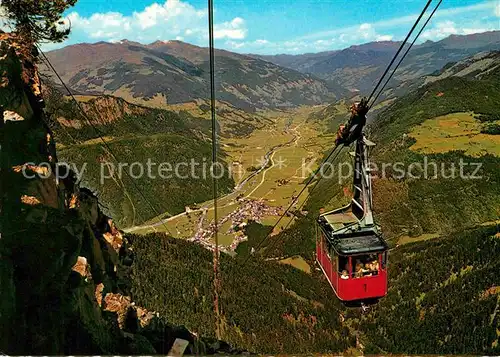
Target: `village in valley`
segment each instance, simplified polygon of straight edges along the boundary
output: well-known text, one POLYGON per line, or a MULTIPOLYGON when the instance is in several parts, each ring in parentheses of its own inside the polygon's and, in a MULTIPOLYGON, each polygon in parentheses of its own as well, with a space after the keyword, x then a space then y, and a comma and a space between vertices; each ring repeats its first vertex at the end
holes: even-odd
POLYGON ((299 110, 292 116, 285 115, 281 112, 269 114, 275 125, 255 131, 245 138, 223 138, 221 144, 227 152, 235 183, 234 190, 218 199, 217 222, 216 226, 213 200, 184 207, 185 211, 172 216, 166 213, 141 226, 128 228, 128 232, 146 233, 154 231, 164 231, 166 226, 172 235, 200 244, 210 250, 215 249, 215 234, 216 228, 220 251, 233 254, 240 243, 246 240, 245 228, 251 222, 259 223, 270 228, 275 225, 287 206, 295 202, 271 234, 275 235, 296 218, 296 210, 301 208, 307 195, 296 198, 305 183, 304 167, 319 160, 332 139, 326 135, 319 135, 321 128, 307 123, 311 108, 299 110))
MULTIPOLYGON (((249 199, 241 199, 239 207, 229 214, 221 219, 218 224, 219 227, 224 226, 226 222, 230 222, 230 228, 226 231, 221 233, 234 236, 233 242, 228 246, 220 246, 222 252, 234 252, 238 245, 247 239, 244 230, 249 221, 254 221, 260 224, 264 217, 271 216, 280 216, 283 212, 283 207, 271 207, 262 199, 257 200, 249 199)), ((211 250, 215 248, 215 243, 213 238, 215 234, 215 223, 212 222, 205 228, 199 223, 198 230, 193 238, 189 239, 202 245, 211 250)), ((202 214, 201 221, 202 222, 206 213, 205 209, 202 214)))

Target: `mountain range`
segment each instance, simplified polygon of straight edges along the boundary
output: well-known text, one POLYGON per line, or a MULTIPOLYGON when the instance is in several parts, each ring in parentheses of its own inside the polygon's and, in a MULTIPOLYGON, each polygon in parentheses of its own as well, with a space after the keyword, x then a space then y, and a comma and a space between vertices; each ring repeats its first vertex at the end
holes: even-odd
MULTIPOLYGON (((177 41, 160 41, 147 45, 124 40, 118 43, 78 44, 47 53, 48 58, 67 84, 79 94, 95 95, 106 94, 118 96, 135 103, 159 106, 186 102, 210 97, 210 86, 208 49, 195 46, 177 41)), ((333 88, 324 80, 256 58, 217 49, 215 53, 217 99, 252 112, 256 108, 271 108, 290 107, 303 104, 315 104, 334 99, 338 88, 333 88)), ((46 66, 41 66, 42 73, 51 75, 46 66)))
MULTIPOLYGON (((384 41, 352 46, 343 50, 295 55, 279 55, 269 56, 249 54, 240 54, 224 50, 215 50, 216 98, 246 111, 269 108, 286 108, 302 105, 320 104, 358 93, 363 94, 371 90, 400 46, 402 42, 384 41)), ((93 95, 107 94, 121 97, 133 103, 158 107, 208 98, 210 93, 209 78, 209 49, 178 41, 158 41, 146 45, 126 40, 114 43, 100 42, 93 44, 83 43, 48 52, 47 56, 66 83, 78 94, 93 95)), ((413 47, 396 73, 388 88, 397 88, 403 83, 437 71, 450 62, 455 62, 479 52, 500 49, 500 30, 463 36, 454 35, 437 42, 428 41, 413 47)), ((386 91, 382 97, 405 94, 407 85, 398 91, 386 91)), ((41 72, 51 76, 51 72, 42 63, 41 72)))
MULTIPOLYGON (((352 46, 343 50, 297 55, 281 55, 269 56, 253 55, 251 56, 269 61, 278 65, 314 75, 327 81, 338 83, 348 90, 366 92, 371 90, 400 46, 402 42, 384 41, 352 46)), ((415 79, 440 69, 448 63, 457 61, 479 52, 496 50, 500 49, 500 30, 468 35, 452 35, 438 42, 429 41, 413 47, 393 77, 390 87, 398 87, 402 82, 415 79)))

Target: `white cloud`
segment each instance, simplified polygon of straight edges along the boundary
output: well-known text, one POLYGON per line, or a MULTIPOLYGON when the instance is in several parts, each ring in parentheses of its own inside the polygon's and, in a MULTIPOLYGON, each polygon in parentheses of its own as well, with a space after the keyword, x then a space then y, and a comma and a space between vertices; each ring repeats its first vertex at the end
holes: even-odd
POLYGON ((276 42, 262 39, 251 41, 227 41, 224 43, 226 48, 237 51, 247 53, 263 53, 261 52, 277 54, 278 53, 294 53, 315 52, 328 50, 338 39, 331 39, 312 41, 297 40, 287 41, 278 41, 276 42))
POLYGON ((142 29, 145 29, 164 24, 172 20, 180 21, 179 20, 185 21, 191 18, 191 20, 198 18, 198 19, 202 19, 206 17, 206 11, 202 10, 197 10, 191 5, 180 0, 168 0, 163 4, 153 3, 152 5, 148 6, 141 12, 134 12, 132 16, 135 22, 139 24, 142 29))
POLYGON ((433 29, 426 30, 422 33, 421 38, 423 40, 436 40, 444 38, 453 35, 458 34, 459 32, 456 27, 456 24, 452 21, 443 21, 445 22, 440 22, 435 25, 433 29))
MULTIPOLYGON (((372 41, 380 41, 399 40, 403 39, 407 31, 417 18, 419 14, 413 14, 388 19, 365 23, 308 34, 294 39, 301 52, 308 51, 319 51, 343 48, 350 45, 364 43, 372 41)), ((495 30, 500 30, 500 22, 492 14, 500 15, 500 0, 487 0, 477 4, 443 9, 437 11, 428 26, 419 39, 419 43, 428 40, 439 40, 453 34, 462 35, 495 30)), ((274 47, 279 51, 287 52, 290 47, 279 45, 274 47)), ((427 13, 428 15, 432 9, 432 4, 427 13)))
POLYGON ((372 26, 372 25, 368 23, 364 23, 359 26, 359 28, 358 32, 361 37, 366 40, 367 40, 372 37, 375 33, 375 31, 372 26))
POLYGON ((264 45, 269 43, 269 41, 267 40, 261 39, 257 39, 259 40, 254 41, 258 44, 264 45))
POLYGON ((379 35, 378 37, 377 35, 376 41, 390 41, 394 38, 393 37, 392 35, 379 35))
POLYGON ((233 49, 239 49, 248 46, 248 44, 244 42, 228 41, 226 41, 226 45, 233 49))
POLYGON ((448 21, 439 22, 432 27, 428 30, 424 31, 421 36, 421 40, 439 40, 447 37, 451 35, 468 35, 470 34, 496 30, 499 27, 495 27, 493 24, 481 23, 477 23, 467 24, 467 27, 464 27, 451 20, 446 20, 448 21), (477 27, 471 27, 471 25, 477 25, 477 27))
POLYGON ((466 35, 485 32, 492 30, 491 29, 485 28, 463 28, 461 32, 462 32, 462 34, 466 35))
MULTIPOLYGON (((371 23, 366 23, 358 25, 318 32, 298 37, 297 39, 303 40, 318 39, 346 34, 351 34, 369 27, 375 29, 392 28, 403 25, 414 23, 418 17, 418 14, 411 14, 413 15, 402 16, 378 21, 371 23)), ((432 19, 437 19, 452 18, 458 15, 467 15, 469 16, 475 13, 485 13, 491 15, 491 10, 499 16, 500 4, 496 1, 487 0, 478 4, 438 10, 432 19)), ((500 24, 498 26, 500 29, 500 24)))
POLYGON ((117 35, 121 32, 130 30, 131 26, 130 20, 117 12, 110 12, 103 14, 97 13, 92 15, 88 18, 81 17, 78 13, 72 12, 64 19, 65 25, 71 25, 72 31, 84 31, 90 38, 97 39, 104 39, 102 38, 110 39, 117 35))
MULTIPOLYGON (((364 43, 374 41, 388 41, 392 40, 393 36, 385 34, 379 34, 376 29, 374 25, 368 23, 360 24, 357 28, 350 28, 349 30, 334 37, 333 40, 338 39, 338 42, 344 44, 344 46, 357 43, 364 43)), ((332 42, 332 40, 329 41, 332 42)))
MULTIPOLYGON (((72 29, 71 38, 90 38, 94 40, 101 40, 108 41, 119 38, 145 42, 161 39, 186 38, 187 41, 205 45, 208 38, 207 18, 208 14, 206 9, 196 8, 183 0, 166 0, 163 4, 154 3, 146 7, 141 11, 137 11, 127 16, 118 12, 96 13, 86 18, 76 12, 72 12, 66 17, 66 21, 71 23, 72 29)), ((236 17, 230 21, 214 25, 214 38, 219 39, 235 39, 242 40, 248 35, 245 22, 241 17, 236 17)))
MULTIPOLYGON (((54 49, 63 45, 87 40, 98 41, 118 41, 125 38, 133 41, 144 42, 166 39, 178 39, 198 45, 206 46, 208 41, 207 16, 207 9, 193 6, 186 0, 155 0, 157 1, 127 16, 118 12, 96 13, 85 18, 76 12, 69 13, 67 19, 72 25, 72 33, 69 40, 65 44, 43 45, 44 49, 54 49)), ((262 38, 247 40, 248 30, 246 20, 237 16, 225 22, 214 24, 214 34, 217 46, 241 52, 268 53, 292 53, 315 52, 344 48, 351 45, 375 41, 401 40, 417 17, 417 13, 384 20, 356 24, 351 26, 314 33, 281 41, 262 38)), ((488 0, 477 4, 439 10, 418 42, 441 39, 452 34, 467 34, 500 29, 500 22, 496 16, 500 16, 500 0, 488 0)))
POLYGON ((298 53, 328 51, 333 47, 340 48, 344 48, 354 43, 363 43, 373 41, 388 41, 392 39, 392 35, 378 34, 371 24, 366 23, 355 27, 351 33, 339 33, 338 35, 327 38, 312 41, 308 39, 299 39, 284 41, 278 41, 276 42, 263 39, 259 39, 254 41, 226 41, 225 44, 227 49, 250 53, 298 53))
POLYGON ((474 12, 478 12, 486 10, 486 11, 491 9, 495 7, 495 3, 497 3, 497 1, 486 0, 486 1, 477 4, 471 5, 452 8, 440 10, 437 11, 435 15, 437 17, 449 16, 453 16, 461 14, 469 14, 474 12))
POLYGON ((222 39, 226 38, 231 39, 244 39, 246 36, 247 30, 246 30, 244 21, 241 17, 237 17, 232 20, 233 21, 221 23, 223 24, 214 25, 214 39, 222 39))

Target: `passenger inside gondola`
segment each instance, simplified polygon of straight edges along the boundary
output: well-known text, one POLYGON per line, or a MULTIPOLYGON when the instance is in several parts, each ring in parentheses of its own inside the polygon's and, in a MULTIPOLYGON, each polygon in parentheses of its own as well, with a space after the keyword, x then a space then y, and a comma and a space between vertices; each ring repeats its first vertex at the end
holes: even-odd
POLYGON ((353 274, 353 278, 358 278, 366 276, 371 276, 378 275, 379 269, 379 264, 378 259, 376 254, 371 255, 362 256, 357 259, 354 267, 353 274))
POLYGON ((349 262, 348 257, 343 256, 339 256, 338 261, 338 273, 342 279, 346 279, 344 276, 344 271, 346 274, 347 278, 349 278, 349 273, 350 269, 349 266, 349 262))
POLYGON ((372 264, 371 264, 373 275, 377 275, 379 270, 379 264, 378 260, 374 259, 376 260, 373 260, 372 264))
POLYGON ((371 262, 367 262, 364 266, 363 271, 363 276, 372 276, 372 267, 371 262))
POLYGON ((358 260, 355 267, 354 276, 355 278, 359 278, 363 277, 363 272, 364 268, 363 263, 362 263, 359 261, 358 260))
POLYGON ((349 279, 349 276, 347 270, 343 270, 341 275, 341 279, 349 279))

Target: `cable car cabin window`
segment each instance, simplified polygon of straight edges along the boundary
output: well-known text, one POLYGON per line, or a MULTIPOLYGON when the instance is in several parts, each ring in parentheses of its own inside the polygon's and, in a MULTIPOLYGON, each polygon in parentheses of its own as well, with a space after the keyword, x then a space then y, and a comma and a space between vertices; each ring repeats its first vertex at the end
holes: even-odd
POLYGON ((378 254, 369 254, 367 255, 361 255, 353 257, 353 271, 352 276, 355 278, 359 278, 367 276, 371 276, 378 275, 379 268, 379 263, 378 254))
POLYGON ((338 256, 338 272, 340 275, 342 279, 348 279, 349 277, 349 272, 350 270, 349 265, 349 261, 348 257, 344 256, 338 256))
POLYGON ((385 270, 387 266, 387 252, 384 252, 382 255, 382 266, 381 266, 383 270, 385 270))
POLYGON ((337 270, 337 260, 335 256, 335 254, 334 254, 330 254, 334 252, 329 252, 328 256, 331 262, 332 266, 332 272, 337 270), (332 255, 333 255, 333 259, 332 260, 332 255))

